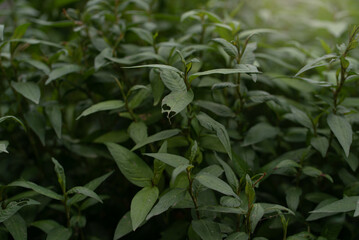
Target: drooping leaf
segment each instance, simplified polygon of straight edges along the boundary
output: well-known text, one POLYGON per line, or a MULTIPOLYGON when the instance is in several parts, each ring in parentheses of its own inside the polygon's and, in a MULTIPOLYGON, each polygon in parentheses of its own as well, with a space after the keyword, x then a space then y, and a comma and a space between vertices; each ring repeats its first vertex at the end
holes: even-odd
POLYGON ((230 140, 227 132, 224 126, 210 117, 206 114, 202 112, 201 112, 196 116, 200 124, 205 128, 211 131, 215 131, 218 138, 223 145, 230 159, 232 159, 232 154, 230 140))
POLYGON ((4 117, 0 117, 0 123, 1 123, 6 120, 9 120, 10 119, 15 121, 21 125, 25 130, 26 132, 26 128, 25 126, 21 120, 14 116, 2 116, 4 117))
POLYGON ((3 222, 6 228, 10 233, 12 236, 14 240, 27 240, 27 228, 25 220, 18 214, 15 214, 3 222))
POLYGON ((21 187, 33 190, 39 194, 43 195, 56 200, 62 200, 63 198, 62 196, 51 190, 44 187, 38 185, 32 182, 20 180, 19 181, 15 181, 9 184, 8 185, 8 186, 15 187, 21 187))
POLYGON ((154 68, 165 69, 169 70, 174 71, 180 74, 184 74, 180 70, 174 67, 168 65, 158 64, 149 64, 145 65, 141 65, 128 67, 122 67, 125 68, 130 68, 128 69, 135 68, 154 68))
POLYGON ((26 98, 37 104, 39 104, 41 95, 41 92, 39 87, 36 83, 32 82, 16 82, 12 81, 11 84, 12 86, 15 90, 26 98))
POLYGON ((311 139, 311 144, 315 149, 319 151, 323 158, 324 158, 327 152, 329 146, 329 142, 326 137, 320 137, 320 136, 311 139))
POLYGON ((27 112, 24 116, 29 126, 35 133, 39 138, 43 146, 45 145, 45 130, 46 122, 43 115, 38 112, 39 111, 34 110, 34 111, 27 112))
POLYGON ((47 115, 54 130, 58 138, 61 139, 62 131, 62 114, 59 105, 52 105, 54 106, 49 106, 45 108, 47 115))
POLYGON ((135 185, 140 187, 151 186, 152 184, 153 173, 149 166, 141 159, 134 153, 123 147, 117 144, 113 143, 105 143, 108 149, 115 161, 121 172, 126 178, 128 180, 135 185))
POLYGON ((331 130, 332 131, 342 147, 347 157, 349 156, 350 147, 352 142, 352 134, 353 134, 351 126, 349 122, 344 117, 336 115, 331 113, 327 118, 327 122, 331 130))
POLYGON ((350 197, 347 197, 329 204, 323 207, 310 212, 311 213, 342 213, 346 212, 353 211, 356 209, 359 198, 358 196, 354 196, 350 197))
POLYGON ((99 196, 93 191, 86 187, 80 186, 76 186, 67 191, 67 194, 81 194, 85 196, 90 197, 98 201, 98 202, 103 203, 103 202, 99 196))
POLYGON ((234 191, 237 192, 239 191, 239 182, 237 177, 231 167, 225 162, 221 159, 220 159, 218 155, 216 153, 216 158, 219 162, 223 168, 225 172, 226 177, 228 182, 231 186, 234 191))
POLYGON ((145 187, 137 193, 134 197, 131 202, 131 209, 130 213, 132 224, 132 228, 134 232, 141 224, 146 218, 147 214, 148 214, 154 205, 158 197, 159 193, 159 191, 157 187, 145 187))
POLYGON ((123 57, 124 58, 116 58, 109 56, 105 57, 112 62, 117 63, 123 65, 131 65, 139 63, 146 61, 152 60, 156 60, 160 62, 164 63, 165 61, 161 56, 155 53, 151 52, 141 52, 136 54, 123 57))
POLYGON ((288 206, 291 210, 296 211, 296 210, 298 206, 300 201, 300 197, 302 193, 302 190, 300 188, 296 187, 290 187, 286 192, 286 201, 288 206))
POLYGON ((235 115, 233 111, 228 107, 225 105, 209 101, 199 100, 197 101, 193 101, 194 105, 200 106, 200 107, 210 111, 221 117, 234 117, 235 115))
POLYGON ((322 61, 335 58, 336 57, 338 57, 334 54, 328 54, 314 60, 310 62, 298 71, 295 76, 296 77, 305 72, 314 68, 327 65, 327 63, 321 63, 322 61))
POLYGON ((131 150, 132 151, 136 150, 150 143, 159 141, 167 139, 172 137, 180 133, 181 131, 178 129, 172 129, 170 130, 165 130, 157 133, 144 139, 133 147, 131 150))
POLYGON ((148 30, 140 28, 138 28, 132 27, 134 28, 130 28, 129 31, 131 31, 135 33, 139 38, 151 45, 153 45, 153 38, 151 32, 148 31, 148 30))
POLYGON ((101 102, 93 105, 82 112, 77 118, 77 120, 84 116, 86 116, 100 111, 104 111, 117 109, 121 108, 125 106, 125 103, 121 100, 109 100, 107 101, 101 102))
POLYGON ((30 199, 20 199, 22 200, 13 201, 7 204, 6 208, 4 209, 0 209, 0 223, 1 223, 7 220, 13 216, 15 214, 22 208, 26 206, 35 205, 41 204, 40 203, 34 200, 30 199))

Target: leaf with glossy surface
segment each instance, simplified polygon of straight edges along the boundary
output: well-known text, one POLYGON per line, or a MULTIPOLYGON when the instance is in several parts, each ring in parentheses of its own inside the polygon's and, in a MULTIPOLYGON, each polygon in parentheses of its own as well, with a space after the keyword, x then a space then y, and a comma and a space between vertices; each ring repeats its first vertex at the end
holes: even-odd
POLYGON ((128 180, 135 185, 140 187, 151 186, 152 184, 153 173, 150 167, 141 159, 134 153, 130 151, 126 148, 114 143, 105 143, 108 149, 115 161, 121 172, 126 178, 128 180))
POLYGON ((93 105, 82 112, 77 118, 77 120, 84 116, 86 116, 100 111, 104 111, 117 109, 121 108, 125 106, 125 104, 123 101, 119 100, 110 100, 102 102, 93 105))
POLYGON ((327 122, 331 130, 334 134, 344 151, 347 158, 349 156, 350 148, 352 141, 352 134, 353 136, 352 128, 350 124, 347 119, 341 116, 331 113, 327 118, 327 122))
POLYGON ((144 140, 135 145, 131 150, 132 151, 133 151, 142 147, 150 143, 159 141, 167 139, 172 137, 180 133, 182 131, 178 129, 172 129, 170 130, 165 130, 157 133, 144 139, 144 140))
POLYGON ((218 138, 223 145, 230 159, 232 159, 232 154, 230 140, 227 132, 224 126, 210 117, 206 114, 202 112, 201 112, 196 116, 201 126, 211 131, 215 131, 218 138))
POLYGON ((146 218, 147 215, 150 211, 154 205, 158 197, 159 193, 159 191, 157 187, 145 187, 137 193, 134 197, 131 202, 131 207, 130 214, 132 222, 132 229, 135 231, 141 224, 146 218))
POLYGON ((11 84, 12 86, 15 90, 26 98, 37 104, 39 104, 41 95, 41 92, 39 87, 36 83, 32 82, 16 82, 12 81, 11 84))

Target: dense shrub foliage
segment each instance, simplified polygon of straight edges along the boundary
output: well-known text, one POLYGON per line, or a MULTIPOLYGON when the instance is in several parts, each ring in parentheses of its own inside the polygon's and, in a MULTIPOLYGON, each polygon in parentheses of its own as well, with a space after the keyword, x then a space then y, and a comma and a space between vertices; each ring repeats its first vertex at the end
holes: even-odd
POLYGON ((184 0, 180 1, 148 0, 31 0, 0 1, 0 239, 46 239, 50 240, 87 239, 128 239, 253 240, 276 239, 303 240, 359 239, 359 180, 358 176, 359 70, 357 47, 359 2, 354 0, 332 1, 277 0, 229 1, 184 0))

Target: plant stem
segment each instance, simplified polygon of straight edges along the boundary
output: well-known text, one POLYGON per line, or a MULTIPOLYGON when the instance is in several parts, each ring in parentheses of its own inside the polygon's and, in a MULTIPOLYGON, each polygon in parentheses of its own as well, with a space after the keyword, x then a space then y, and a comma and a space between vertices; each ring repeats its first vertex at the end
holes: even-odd
POLYGON ((193 179, 191 177, 191 169, 189 168, 185 169, 187 170, 187 177, 189 182, 189 186, 188 190, 195 207, 196 215, 198 219, 200 219, 200 215, 198 210, 198 206, 197 199, 194 194, 193 191, 193 179))

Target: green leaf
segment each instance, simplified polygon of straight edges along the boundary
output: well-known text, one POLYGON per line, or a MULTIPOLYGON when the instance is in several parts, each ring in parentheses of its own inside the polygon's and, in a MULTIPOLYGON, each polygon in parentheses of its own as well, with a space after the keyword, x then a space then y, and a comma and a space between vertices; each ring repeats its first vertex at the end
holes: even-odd
POLYGON ((247 197, 248 201, 248 205, 252 205, 254 203, 255 197, 256 196, 253 184, 251 179, 249 175, 247 174, 245 178, 246 182, 245 189, 245 193, 247 197))
POLYGON ((327 118, 327 122, 331 130, 332 131, 342 147, 345 153, 346 157, 348 157, 349 156, 350 148, 352 141, 352 134, 353 134, 351 126, 347 119, 341 116, 336 115, 331 113, 327 118))
POLYGON ((167 62, 161 56, 155 53, 149 52, 141 52, 136 54, 123 57, 124 58, 116 58, 109 56, 104 57, 112 62, 124 65, 131 65, 146 61, 151 60, 156 60, 160 62, 167 62))
POLYGON ((220 104, 211 101, 197 100, 199 101, 194 101, 193 104, 210 111, 217 115, 221 117, 234 117, 235 115, 233 111, 228 107, 226 105, 220 104))
POLYGON ((296 210, 298 206, 300 201, 300 197, 302 193, 302 190, 300 188, 296 187, 290 187, 286 192, 286 201, 288 206, 291 210, 296 211, 296 210))
POLYGON ((137 193, 134 197, 131 202, 131 209, 130 213, 132 222, 132 227, 134 231, 135 231, 146 218, 147 215, 150 211, 154 205, 158 197, 159 193, 159 191, 157 187, 145 187, 137 193))
POLYGON ((153 45, 153 38, 152 33, 147 30, 140 28, 134 28, 134 27, 127 30, 134 32, 140 39, 141 39, 151 45, 153 45))
POLYGON ((184 199, 186 193, 186 189, 180 188, 176 188, 170 190, 162 196, 160 197, 159 201, 153 208, 149 213, 146 218, 146 220, 148 220, 152 217, 160 214, 166 211, 171 207, 175 205, 183 199, 184 199))
POLYGON ((64 227, 62 226, 52 229, 48 234, 46 240, 69 240, 71 238, 72 234, 72 230, 64 227))
POLYGON ((48 75, 50 72, 50 68, 44 63, 40 61, 35 60, 31 58, 27 58, 29 59, 23 59, 22 61, 29 64, 38 69, 42 71, 46 74, 48 75))
POLYGON ((113 239, 114 240, 120 239, 121 238, 131 232, 132 232, 132 223, 130 213, 130 211, 129 211, 121 218, 116 227, 115 232, 113 239))
POLYGON ((81 194, 83 195, 94 199, 101 203, 103 203, 103 202, 99 196, 93 191, 86 187, 80 186, 76 186, 67 191, 67 194, 81 194))
POLYGON ((305 72, 314 68, 327 65, 327 63, 323 64, 321 62, 325 60, 332 59, 338 57, 334 54, 328 54, 314 60, 310 62, 298 71, 296 75, 294 76, 296 77, 305 72))
POLYGON ((249 238, 247 234, 243 232, 238 232, 234 233, 230 235, 225 239, 227 240, 248 240, 248 238, 249 238))
MULTIPOLYGON (((83 186, 93 191, 97 189, 113 172, 113 171, 110 172, 105 174, 99 177, 92 180, 85 185, 83 186)), ((74 196, 68 200, 68 205, 71 205, 80 201, 84 200, 87 197, 79 194, 74 196)))
POLYGON ((167 88, 173 92, 186 92, 187 90, 186 84, 185 84, 184 80, 178 73, 171 70, 166 69, 162 69, 160 72, 160 76, 162 81, 167 88))
POLYGON ((170 119, 186 108, 193 100, 194 96, 194 95, 191 89, 190 91, 186 92, 173 92, 169 94, 165 97, 163 98, 161 106, 162 108, 162 113, 166 113, 167 114, 167 118, 170 119))
POLYGON ((94 65, 95 71, 97 71, 101 68, 106 65, 108 61, 105 59, 110 59, 112 56, 112 49, 110 48, 106 48, 102 50, 101 53, 96 56, 94 60, 94 65))
POLYGON ((248 212, 244 209, 239 207, 234 207, 220 206, 216 205, 218 206, 202 206, 198 208, 198 210, 203 211, 215 212, 224 213, 240 214, 244 214, 248 212))
POLYGON ((5 117, 0 117, 0 123, 6 120, 9 120, 10 119, 15 121, 19 123, 24 129, 26 132, 26 128, 22 121, 17 118, 14 116, 3 116, 5 117))
POLYGON ((178 129, 172 129, 170 130, 165 130, 157 133, 144 139, 133 147, 131 150, 132 151, 136 150, 150 143, 159 141, 167 139, 172 137, 180 133, 182 131, 178 129))
POLYGON ((22 24, 16 27, 16 28, 11 38, 11 39, 15 39, 22 38, 22 37, 26 32, 28 28, 31 24, 29 23, 25 23, 23 24, 22 24))
POLYGON ((329 146, 329 142, 327 138, 326 137, 322 137, 318 136, 320 137, 313 137, 311 140, 311 144, 315 149, 319 151, 323 158, 325 157, 329 146))
POLYGON ((2 24, 0 24, 0 41, 3 41, 4 39, 4 25, 2 24))
POLYGON ((30 82, 16 82, 12 81, 11 84, 14 89, 19 93, 28 99, 37 104, 39 104, 41 95, 41 92, 39 87, 36 83, 30 82))
POLYGON ((215 90, 227 88, 234 88, 238 86, 238 84, 235 84, 231 82, 222 82, 220 83, 216 83, 212 85, 211 90, 215 90))
POLYGON ((7 220, 13 216, 15 214, 22 208, 26 206, 35 205, 41 204, 40 203, 34 200, 30 199, 20 199, 22 200, 13 201, 8 204, 7 204, 6 208, 2 209, 1 207, 0 212, 0 223, 1 223, 7 220))
POLYGON ((44 232, 48 234, 52 229, 62 226, 60 224, 53 220, 40 220, 31 223, 31 226, 38 228, 44 232))
POLYGON ((192 223, 193 230, 203 239, 206 240, 222 240, 222 236, 220 228, 218 224, 212 221, 206 219, 203 219, 199 220, 193 220, 192 223))
POLYGON ((357 208, 357 202, 359 201, 359 197, 357 196, 351 196, 353 197, 348 197, 334 202, 327 205, 323 207, 310 212, 311 213, 341 213, 353 211, 357 208))
POLYGON ((202 112, 201 112, 196 116, 200 124, 205 128, 211 131, 215 131, 218 138, 224 147, 231 160, 232 158, 232 154, 230 140, 227 132, 224 126, 210 117, 206 114, 202 112))
POLYGON ((322 171, 319 170, 319 169, 309 166, 307 166, 302 169, 303 173, 304 174, 308 176, 314 177, 318 177, 321 176, 326 178, 331 182, 333 183, 333 179, 328 175, 327 174, 323 174, 322 171))
POLYGON ((227 180, 230 185, 235 192, 239 192, 240 188, 239 182, 236 175, 235 174, 231 167, 225 162, 221 159, 219 157, 217 154, 215 154, 216 158, 219 162, 223 168, 224 169, 227 180))
POLYGON ((52 158, 52 161, 54 165, 54 169, 56 173, 58 179, 58 183, 59 183, 63 192, 66 192, 66 178, 64 170, 61 164, 54 158, 52 158))
POLYGON ((189 82, 191 82, 198 77, 203 76, 214 74, 231 74, 246 73, 251 74, 249 73, 256 74, 260 73, 255 66, 247 64, 239 64, 238 66, 237 64, 237 68, 231 69, 218 69, 210 70, 202 72, 198 72, 193 74, 189 76, 189 82))
POLYGON ((153 186, 151 181, 153 177, 153 173, 150 167, 141 159, 134 153, 123 147, 119 145, 112 143, 105 143, 108 149, 115 161, 121 172, 126 178, 128 180, 135 185, 140 187, 153 186))
POLYGON ((7 141, 0 141, 0 153, 4 153, 2 152, 8 153, 7 149, 8 143, 7 141))
POLYGON ((39 194, 43 195, 56 200, 62 200, 63 198, 62 196, 51 190, 44 187, 38 185, 32 182, 19 180, 20 181, 15 181, 7 185, 10 187, 21 187, 29 189, 31 189, 39 194))
POLYGON ((25 220, 18 214, 14 214, 14 215, 3 222, 5 226, 12 236, 14 240, 27 240, 27 226, 25 220))
POLYGON ((253 36, 254 35, 268 33, 278 33, 278 31, 274 29, 259 28, 257 29, 243 31, 238 35, 239 39, 241 39, 253 36))
POLYGON ((208 188, 216 191, 221 193, 225 195, 233 196, 237 198, 238 197, 229 185, 225 182, 217 177, 207 173, 203 173, 198 175, 194 178, 198 181, 203 185, 208 188))
POLYGON ((81 67, 77 65, 71 64, 67 64, 63 66, 62 66, 51 71, 48 78, 45 83, 46 86, 48 84, 55 80, 60 78, 71 73, 79 72, 81 69, 81 67))
POLYGON ((102 111, 112 110, 121 108, 125 106, 125 104, 123 101, 119 100, 110 100, 102 102, 93 105, 85 110, 78 116, 76 120, 80 119, 80 118, 97 112, 102 111))
POLYGON ((24 115, 25 119, 29 126, 35 133, 39 138, 43 146, 45 146, 45 130, 46 122, 43 115, 38 112, 38 111, 35 110, 25 113, 24 115))
POLYGON ((58 138, 61 139, 62 131, 62 114, 59 105, 54 105, 50 106, 47 106, 45 109, 46 113, 53 128, 58 138))
POLYGON ((359 215, 359 199, 358 199, 356 204, 355 211, 353 216, 356 217, 358 217, 359 215))
POLYGON ((160 77, 160 74, 155 69, 151 69, 149 78, 150 80, 151 85, 152 93, 154 100, 154 106, 158 106, 157 105, 160 101, 162 98, 162 97, 164 90, 164 85, 160 77))
POLYGON ((222 38, 216 38, 211 41, 213 41, 221 45, 226 53, 230 56, 236 58, 238 56, 238 52, 236 47, 233 44, 222 38))
POLYGON ((242 146, 246 146, 255 144, 263 141, 270 138, 274 138, 279 132, 280 131, 276 128, 272 126, 267 123, 259 123, 249 129, 247 133, 243 142, 242 146))
POLYGON ((262 206, 260 204, 256 203, 254 203, 250 215, 251 230, 252 234, 254 232, 256 227, 260 220, 263 216, 264 214, 264 210, 262 206))
POLYGON ((189 160, 185 158, 178 155, 171 154, 165 153, 145 153, 144 155, 150 156, 163 162, 170 166, 175 167, 175 168, 180 166, 183 165, 187 165, 189 164, 189 160))
POLYGON ((128 134, 135 143, 137 144, 148 138, 147 129, 147 127, 145 123, 141 121, 142 122, 132 122, 128 128, 127 130, 128 134))
POLYGON ((180 74, 183 74, 183 72, 176 68, 168 65, 158 64, 148 64, 146 65, 142 65, 127 67, 122 67, 125 68, 131 69, 134 68, 154 68, 165 69, 169 70, 174 71, 180 74))
POLYGON ((300 124, 307 128, 312 129, 313 128, 312 123, 310 119, 306 113, 294 107, 291 107, 291 113, 285 115, 285 119, 286 118, 292 121, 300 124))

